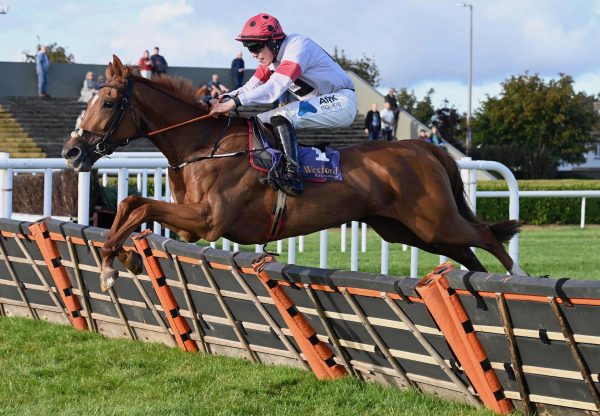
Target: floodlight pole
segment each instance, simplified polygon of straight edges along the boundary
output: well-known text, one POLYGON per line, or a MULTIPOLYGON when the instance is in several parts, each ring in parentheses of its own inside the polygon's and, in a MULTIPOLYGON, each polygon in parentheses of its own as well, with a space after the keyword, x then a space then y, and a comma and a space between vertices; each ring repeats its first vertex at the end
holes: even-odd
POLYGON ((468 156, 471 152, 472 142, 472 79, 473 45, 473 5, 470 3, 464 3, 460 6, 469 8, 470 18, 469 41, 468 73, 468 104, 466 141, 465 146, 465 152, 468 156))

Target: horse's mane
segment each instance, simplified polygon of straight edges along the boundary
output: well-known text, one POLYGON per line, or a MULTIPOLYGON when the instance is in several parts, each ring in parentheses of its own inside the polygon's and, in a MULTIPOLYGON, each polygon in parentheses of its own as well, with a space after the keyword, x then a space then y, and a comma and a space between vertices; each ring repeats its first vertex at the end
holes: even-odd
POLYGON ((206 103, 198 102, 198 100, 205 94, 203 88, 195 88, 191 80, 178 76, 171 76, 164 74, 158 75, 154 75, 151 80, 139 76, 139 70, 137 66, 126 66, 129 71, 130 75, 135 77, 136 82, 140 82, 169 93, 182 101, 198 106, 204 109, 207 109, 206 103))

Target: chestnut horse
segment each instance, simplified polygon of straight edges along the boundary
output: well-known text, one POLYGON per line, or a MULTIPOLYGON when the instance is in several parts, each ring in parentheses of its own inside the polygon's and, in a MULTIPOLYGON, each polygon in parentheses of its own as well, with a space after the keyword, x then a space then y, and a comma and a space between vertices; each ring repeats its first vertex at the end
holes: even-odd
MULTIPOLYGON (((364 221, 387 241, 406 244, 453 259, 473 271, 486 271, 469 247, 479 247, 492 253, 511 274, 524 274, 502 245, 520 230, 518 221, 504 221, 490 225, 478 220, 467 204, 458 165, 444 150, 418 140, 403 140, 395 142, 374 141, 339 149, 343 181, 307 184, 302 196, 288 199, 279 238, 304 235, 352 221, 364 221)), ((109 289, 117 275, 112 265, 116 255, 131 271, 140 272, 140 256, 121 247, 128 236, 146 221, 156 221, 175 232, 190 243, 202 238, 211 242, 223 237, 241 244, 259 244, 267 242, 275 191, 258 183, 265 174, 248 167, 249 128, 246 119, 237 117, 209 118, 152 136, 151 140, 170 163, 169 181, 175 203, 170 203, 131 195, 121 202, 107 240, 102 249, 102 288, 109 289), (237 156, 216 158, 210 156, 241 152, 237 156), (172 168, 197 158, 204 158, 179 168, 172 168)), ((89 104, 80 129, 64 144, 63 155, 76 171, 89 171, 99 158, 128 143, 130 138, 144 137, 150 131, 174 125, 208 113, 207 105, 199 102, 190 81, 162 76, 155 80, 147 80, 135 75, 115 55, 106 70, 107 84, 89 104)))

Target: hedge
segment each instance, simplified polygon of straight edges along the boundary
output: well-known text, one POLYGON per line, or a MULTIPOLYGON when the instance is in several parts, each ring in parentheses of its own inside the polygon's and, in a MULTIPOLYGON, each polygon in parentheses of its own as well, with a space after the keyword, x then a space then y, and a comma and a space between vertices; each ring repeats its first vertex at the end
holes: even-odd
MULTIPOLYGON (((534 198, 526 197, 520 199, 520 219, 525 224, 537 225, 550 224, 579 224, 581 212, 581 198, 534 198)), ((600 180, 518 180, 519 190, 600 190, 600 180)), ((487 222, 497 222, 508 218, 508 197, 504 198, 477 198, 477 214, 487 222)), ((600 224, 600 198, 588 198, 586 202, 586 224, 600 224)), ((116 206, 117 193, 116 178, 109 178, 108 186, 103 191, 104 203, 109 206, 116 206)), ((502 180, 494 181, 478 181, 478 190, 485 191, 495 191, 508 190, 507 184, 502 180)), ((136 180, 130 177, 129 184, 129 194, 137 194, 136 180)), ((153 197, 153 177, 148 177, 148 196, 153 197)), ((165 191, 163 185, 163 196, 165 191)))
MULTIPOLYGON (((541 198, 521 197, 520 202, 520 219, 525 224, 537 225, 548 224, 579 224, 581 217, 581 198, 541 198)), ((519 190, 600 190, 600 180, 518 180, 519 190)), ((490 222, 499 221, 508 218, 508 197, 504 198, 477 198, 477 214, 483 219, 490 222)), ((600 198, 587 198, 586 203, 586 224, 600 224, 600 198)), ((507 184, 501 180, 496 181, 479 181, 477 188, 481 191, 495 191, 508 190, 507 184)))

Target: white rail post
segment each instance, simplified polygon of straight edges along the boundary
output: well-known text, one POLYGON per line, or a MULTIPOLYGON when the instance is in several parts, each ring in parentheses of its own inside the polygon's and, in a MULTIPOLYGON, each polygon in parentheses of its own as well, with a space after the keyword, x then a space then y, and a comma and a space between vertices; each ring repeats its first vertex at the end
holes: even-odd
POLYGON ((128 195, 128 168, 119 168, 118 173, 118 185, 117 189, 118 193, 117 198, 117 207, 120 202, 124 200, 128 195))
POLYGON ((304 237, 306 237, 302 235, 298 237, 298 252, 303 253, 304 251, 304 237))
POLYGON ((6 174, 5 185, 5 189, 4 187, 6 198, 4 202, 4 207, 7 218, 11 218, 13 211, 13 184, 14 174, 13 169, 7 169, 6 174))
POLYGON ((351 226, 351 271, 358 271, 358 245, 359 223, 356 221, 352 221, 351 226))
POLYGON ((295 264, 296 262, 296 237, 292 237, 288 238, 288 258, 287 263, 290 264, 295 264))
POLYGON ((324 230, 320 231, 320 252, 319 267, 322 268, 327 268, 328 258, 328 230, 324 230))
MULTIPOLYGON (((162 168, 156 168, 154 172, 154 200, 162 200, 162 168)), ((161 226, 158 222, 154 222, 153 229, 153 233, 161 235, 161 226)))
POLYGON ((52 214, 52 184, 53 176, 52 169, 46 168, 44 171, 44 181, 43 212, 43 217, 50 217, 52 214))
POLYGON ((78 172, 78 224, 85 225, 89 225, 90 207, 90 172, 78 172))
POLYGON ((341 225, 341 233, 340 231, 341 237, 341 242, 340 251, 342 252, 346 252, 346 247, 347 231, 347 227, 346 223, 345 223, 341 225))
POLYGON ((225 238, 223 238, 222 245, 223 250, 228 251, 232 250, 231 249, 231 241, 225 238))
MULTIPOLYGON (((1 169, 0 172, 0 216, 4 218, 10 218, 10 214, 8 212, 6 208, 6 202, 8 198, 7 191, 8 187, 6 186, 8 174, 9 169, 1 169)), ((4 152, 0 152, 0 160, 8 160, 10 157, 9 153, 4 152)))
POLYGON ((211 248, 216 249, 217 247, 217 243, 215 242, 210 242, 209 245, 211 248))
POLYGON ((140 172, 138 172, 136 176, 136 178, 137 192, 141 194, 143 185, 142 173, 140 172))
POLYGON ((234 243, 233 246, 233 250, 237 252, 238 251, 240 250, 239 244, 238 243, 234 243))
MULTIPOLYGON (((142 197, 146 198, 148 194, 148 172, 145 168, 142 172, 142 178, 141 193, 142 197)), ((141 224, 141 231, 143 231, 147 228, 146 223, 142 223, 144 224, 141 224)))
POLYGON ((381 274, 388 274, 389 272, 389 243, 385 240, 382 237, 381 242, 381 274))
POLYGON ((363 252, 363 253, 367 251, 367 224, 365 223, 361 223, 361 232, 362 230, 361 237, 361 252, 363 252))
POLYGON ((581 207, 581 212, 580 227, 582 230, 585 226, 585 221, 586 203, 586 197, 584 197, 582 198, 581 207))
POLYGON ((440 255, 439 258, 439 264, 442 264, 446 262, 449 259, 445 256, 440 255))
MULTIPOLYGON (((167 168, 165 171, 165 196, 164 201, 168 203, 172 202, 170 185, 169 178, 169 171, 167 168)), ((165 227, 165 229, 164 234, 166 238, 170 238, 170 229, 169 229, 165 227)))
POLYGON ((411 254, 410 259, 411 257, 410 266, 410 277, 415 278, 419 277, 418 274, 418 256, 419 252, 418 248, 414 247, 411 247, 411 254))
POLYGON ((276 246, 276 252, 280 254, 282 253, 283 249, 283 240, 278 240, 276 246))
POLYGON ((102 187, 106 187, 108 184, 108 175, 106 172, 102 174, 102 187))
POLYGON ((264 249, 264 245, 262 244, 256 244, 255 247, 255 252, 258 253, 263 253, 264 249))

